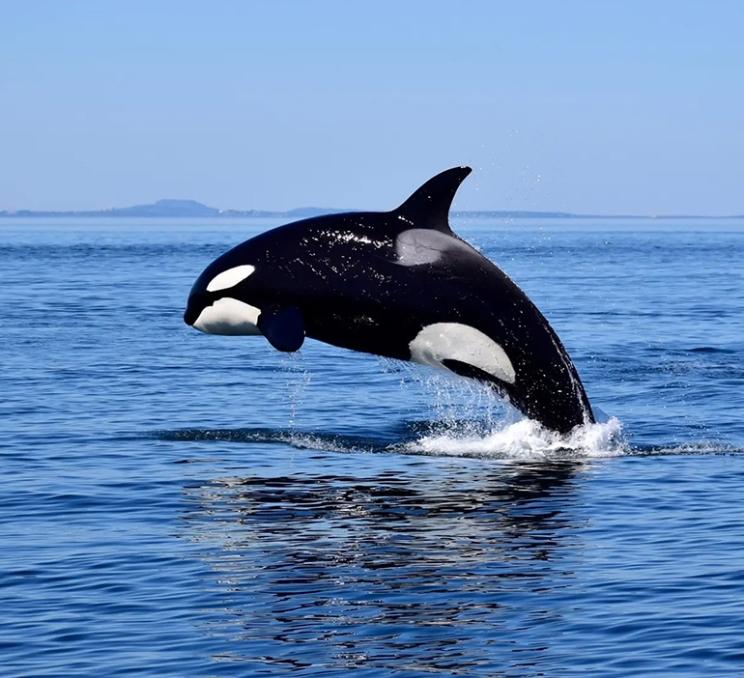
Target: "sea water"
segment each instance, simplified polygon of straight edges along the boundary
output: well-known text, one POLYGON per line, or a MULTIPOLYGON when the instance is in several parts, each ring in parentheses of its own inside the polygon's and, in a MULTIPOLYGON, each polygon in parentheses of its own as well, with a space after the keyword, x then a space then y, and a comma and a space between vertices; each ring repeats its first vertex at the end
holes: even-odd
POLYGON ((0 664, 3 676, 402 676, 744 675, 744 220, 462 220, 454 227, 513 278, 547 316, 576 363, 600 422, 562 438, 521 417, 478 385, 418 367, 308 342, 296 356, 279 355, 260 337, 203 336, 182 324, 183 307, 193 280, 215 255, 278 223, 267 220, 1 220, 0 225, 0 452, 2 456, 0 582, 0 664))

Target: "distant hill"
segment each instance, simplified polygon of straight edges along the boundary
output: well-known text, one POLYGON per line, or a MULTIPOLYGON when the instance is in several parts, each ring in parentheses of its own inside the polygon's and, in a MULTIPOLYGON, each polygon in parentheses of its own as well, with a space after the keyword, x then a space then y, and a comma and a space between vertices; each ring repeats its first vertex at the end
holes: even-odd
POLYGON ((149 217, 210 217, 219 216, 220 210, 208 206, 193 200, 179 199, 162 199, 151 204, 139 205, 122 208, 114 208, 110 211, 104 211, 108 216, 149 217))
POLYGON ((50 211, 18 210, 14 211, 0 211, 0 217, 24 217, 28 218, 41 217, 120 217, 137 218, 141 217, 162 218, 184 218, 255 217, 300 218, 347 211, 334 208, 302 207, 286 211, 218 209, 193 200, 185 199, 161 199, 153 203, 127 207, 96 210, 50 211))
POLYGON ((0 217, 138 217, 217 217, 221 215, 221 210, 213 208, 193 200, 179 199, 162 199, 153 203, 120 208, 97 210, 69 211, 38 211, 28 210, 6 211, 0 212, 0 217))
MULTIPOLYGON (((127 207, 98 210, 68 211, 36 211, 30 210, 0 211, 0 218, 76 217, 181 218, 288 218, 292 219, 313 217, 318 215, 351 211, 337 208, 302 207, 284 211, 218 209, 193 200, 185 199, 162 199, 152 203, 127 207)), ((681 218, 742 219, 744 215, 716 216, 692 215, 611 215, 509 210, 481 210, 477 211, 453 211, 453 216, 463 218, 517 219, 524 218, 624 218, 628 219, 645 218, 681 218)))

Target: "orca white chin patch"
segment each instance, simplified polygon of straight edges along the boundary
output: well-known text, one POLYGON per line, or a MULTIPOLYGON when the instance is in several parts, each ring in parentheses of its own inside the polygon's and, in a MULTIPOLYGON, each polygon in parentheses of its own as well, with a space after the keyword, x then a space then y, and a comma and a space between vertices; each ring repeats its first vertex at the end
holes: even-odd
POLYGON ((226 270, 216 275, 206 287, 206 292, 212 292, 232 288, 255 272, 255 267, 251 265, 240 265, 226 270))
POLYGON ((447 369, 441 362, 445 360, 455 360, 475 367, 509 384, 515 384, 515 370, 507 354, 500 345, 478 330, 465 324, 444 322, 429 325, 422 329, 409 345, 412 361, 443 369, 447 369))
POLYGON ((231 335, 257 335, 261 334, 257 326, 258 317, 260 313, 260 309, 230 297, 224 297, 217 300, 210 306, 204 308, 194 323, 193 327, 208 334, 231 335))

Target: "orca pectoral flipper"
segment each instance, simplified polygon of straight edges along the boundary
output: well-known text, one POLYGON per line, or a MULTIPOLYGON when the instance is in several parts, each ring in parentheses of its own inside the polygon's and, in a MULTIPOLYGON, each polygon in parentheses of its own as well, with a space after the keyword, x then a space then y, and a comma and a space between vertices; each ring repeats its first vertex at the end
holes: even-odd
POLYGON ((299 350, 304 341, 305 333, 304 322, 301 311, 295 307, 279 308, 275 306, 262 311, 258 318, 257 327, 275 349, 285 352, 293 352, 299 350))

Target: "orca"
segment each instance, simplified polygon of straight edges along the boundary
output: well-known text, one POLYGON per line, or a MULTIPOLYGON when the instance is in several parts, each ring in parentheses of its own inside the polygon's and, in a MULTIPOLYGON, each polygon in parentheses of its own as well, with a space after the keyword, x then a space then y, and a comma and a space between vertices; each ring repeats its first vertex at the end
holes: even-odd
POLYGON ((269 230, 229 250, 206 267, 192 287, 184 316, 185 323, 207 334, 263 335, 278 351, 297 352, 306 336, 342 348, 425 364, 489 384, 527 416, 556 431, 566 433, 577 426, 595 421, 587 395, 572 361, 545 317, 505 273, 451 230, 448 218, 451 203, 462 181, 472 171, 467 167, 452 167, 429 180, 396 209, 386 212, 353 212, 314 217, 269 230))

